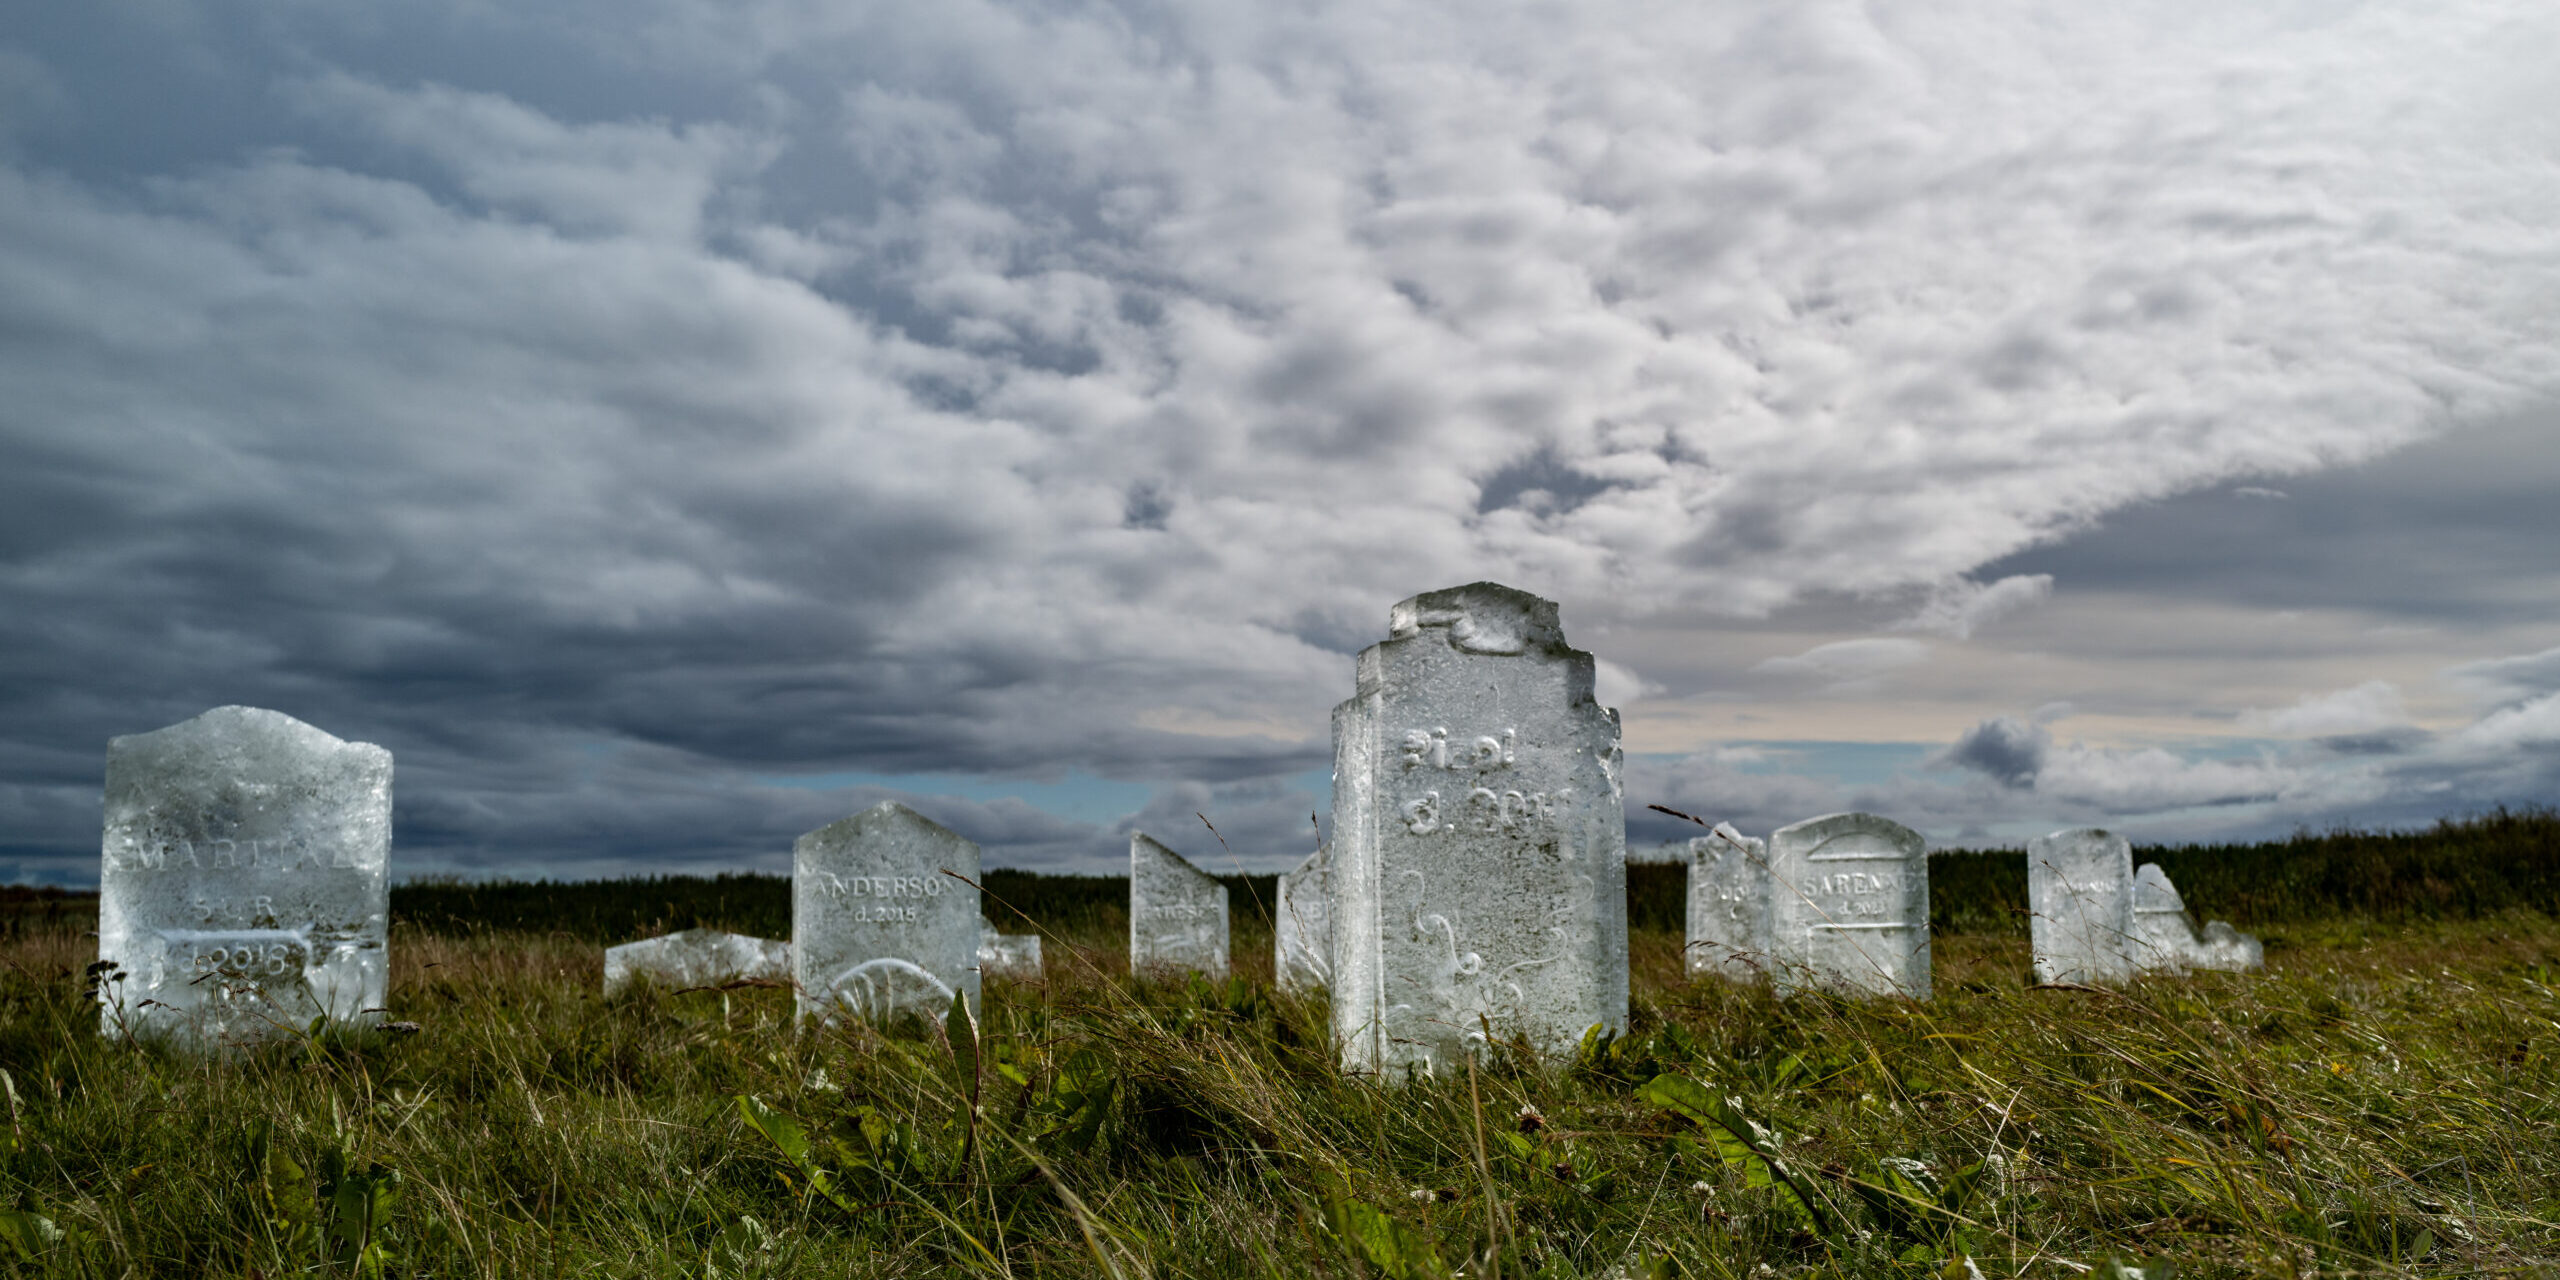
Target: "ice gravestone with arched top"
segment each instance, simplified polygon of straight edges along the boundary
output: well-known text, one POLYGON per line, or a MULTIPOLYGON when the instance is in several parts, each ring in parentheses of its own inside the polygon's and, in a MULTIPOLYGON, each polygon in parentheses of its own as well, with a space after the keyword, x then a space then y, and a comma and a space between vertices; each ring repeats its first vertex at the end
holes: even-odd
POLYGON ((99 923, 103 1031, 158 1035, 206 1046, 243 1043, 301 1033, 317 1016, 350 1023, 383 1006, 387 980, 387 864, 390 835, 391 753, 376 745, 344 741, 277 711, 226 705, 162 730, 111 739, 107 755, 99 923))
POLYGON ((2034 968, 2039 981, 2051 983, 2108 984, 2124 982, 2134 976, 2135 943, 2131 851, 2127 838, 2095 827, 2057 831, 2030 840, 2027 858, 2034 968))
POLYGON ((1623 1032, 1629 1003, 1619 717, 1593 699, 1593 657, 1566 645, 1554 602, 1498 584, 1482 582, 1414 596, 1391 609, 1389 638, 1358 655, 1355 695, 1334 710, 1335 769, 1331 836, 1333 1019, 1345 1071, 1451 1071, 1490 1035, 1521 1038, 1543 1053, 1565 1055, 1591 1025, 1623 1032))
POLYGON ((1728 824, 1718 824, 1710 835, 1688 841, 1686 970, 1692 977, 1714 974, 1743 982, 1763 978, 1769 961, 1770 904, 1766 841, 1742 835, 1728 824))
POLYGON ((1133 972, 1194 970, 1223 980, 1229 968, 1229 907, 1226 887, 1153 838, 1133 832, 1130 849, 1130 959, 1133 972))
POLYGON ((948 1012, 954 992, 965 992, 972 1009, 978 1005, 981 984, 978 957, 982 939, 979 847, 895 801, 886 802, 800 837, 794 844, 792 969, 802 1017, 837 1017, 841 1012, 881 1022, 907 1012, 938 1019, 948 1012))
POLYGON ((1860 993, 1928 999, 1932 991, 1926 841, 1915 831, 1874 814, 1848 813, 1816 818, 1781 828, 1769 837, 1773 981, 1782 993, 1812 987, 1860 993))

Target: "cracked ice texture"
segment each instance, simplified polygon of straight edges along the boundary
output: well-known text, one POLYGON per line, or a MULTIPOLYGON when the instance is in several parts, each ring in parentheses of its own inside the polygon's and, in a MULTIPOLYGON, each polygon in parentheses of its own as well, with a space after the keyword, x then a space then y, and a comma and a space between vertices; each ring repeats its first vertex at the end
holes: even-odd
POLYGON ((2209 921, 2200 938, 2186 913, 2181 895, 2158 864, 2144 864, 2135 875, 2132 899, 2135 941, 2134 958, 2137 971, 2173 973, 2195 968, 2248 972, 2263 968, 2263 947, 2256 937, 2240 933, 2225 921, 2209 921))
POLYGON ((1330 846, 1321 846, 1298 866, 1277 878, 1274 918, 1275 974, 1281 987, 1305 993, 1326 989, 1330 982, 1330 846))
POLYGON ((1782 994, 1809 987, 1926 1000, 1932 992, 1926 840, 1913 830, 1876 815, 1848 812, 1811 819, 1779 829, 1769 839, 1773 981, 1782 994))
POLYGON ((845 1012, 877 1022, 908 1012, 940 1020, 956 992, 966 992, 971 1009, 979 1006, 982 929, 979 846, 893 800, 884 803, 799 837, 794 846, 792 968, 801 1017, 834 1018, 845 1012))
POLYGON ((708 929, 693 929, 608 948, 605 952, 603 990, 610 995, 643 977, 673 989, 709 986, 740 979, 790 980, 791 969, 788 943, 708 929))
POLYGON ((1333 712, 1332 943, 1334 1031, 1348 1072, 1449 1071, 1491 1034, 1520 1037, 1547 1055, 1566 1055, 1591 1025, 1623 1031, 1629 1003, 1619 716, 1593 698, 1594 658, 1565 644, 1555 603, 1499 584, 1481 582, 1414 596, 1391 609, 1390 637, 1359 654, 1355 694, 1333 712))
POLYGON ((1133 833, 1130 848, 1130 962, 1133 971, 1197 971, 1219 979, 1228 975, 1230 927, 1228 894, 1225 886, 1164 845, 1142 833, 1133 833))
POLYGON ((166 729, 111 739, 107 753, 100 890, 100 960, 115 965, 102 984, 101 1030, 165 1037, 202 1046, 232 1045, 298 1034, 318 1016, 349 1023, 384 1005, 387 976, 387 864, 390 840, 391 753, 377 745, 347 742, 277 711, 224 705, 166 729))
POLYGON ((1016 935, 1002 933, 991 922, 983 923, 977 959, 982 977, 1002 977, 1019 981, 1040 981, 1044 976, 1042 940, 1038 934, 1016 935))
POLYGON ((1688 841, 1686 969, 1691 976, 1715 974, 1739 981, 1757 981, 1765 975, 1769 957, 1770 898, 1766 840, 1743 836, 1728 824, 1719 824, 1711 835, 1688 841))
POLYGON ((2030 840, 2027 859, 2034 969, 2039 981, 2087 984, 2119 984, 2131 978, 2136 968, 2131 847, 2126 837, 2093 827, 2056 831, 2030 840))

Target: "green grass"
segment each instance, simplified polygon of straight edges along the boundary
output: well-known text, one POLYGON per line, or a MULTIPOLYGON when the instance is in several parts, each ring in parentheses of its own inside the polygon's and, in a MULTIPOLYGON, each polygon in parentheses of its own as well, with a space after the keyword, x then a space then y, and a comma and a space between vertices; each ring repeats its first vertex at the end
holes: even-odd
POLYGON ((990 879, 990 889, 1051 926, 1047 982, 990 984, 980 1036, 946 1039, 924 1024, 794 1031, 788 991, 762 988, 600 997, 595 943, 633 918, 730 924, 660 882, 597 909, 556 885, 503 927, 403 907, 390 1002, 417 1034, 331 1034, 215 1062, 99 1039, 79 978, 94 949, 76 920, 42 920, 0 936, 0 1053, 10 1114, 0 1174, 0 1267, 29 1275, 837 1276, 1940 1275, 1961 1255, 1987 1275, 2070 1276, 2114 1260, 2172 1259, 2185 1275, 2516 1274, 2560 1258, 2560 921, 2537 909, 2469 910, 2458 897, 2264 916, 2189 899, 2261 929, 2269 972, 2152 980, 2119 994, 2031 989, 2023 930, 2000 912, 1939 936, 1933 1003, 1800 998, 1683 977, 1660 875, 1637 878, 1633 1033, 1559 1064, 1499 1053, 1478 1076, 1386 1086, 1333 1071, 1322 1006, 1271 990, 1267 921, 1241 910, 1230 982, 1132 982, 1119 903, 1088 885, 990 879))

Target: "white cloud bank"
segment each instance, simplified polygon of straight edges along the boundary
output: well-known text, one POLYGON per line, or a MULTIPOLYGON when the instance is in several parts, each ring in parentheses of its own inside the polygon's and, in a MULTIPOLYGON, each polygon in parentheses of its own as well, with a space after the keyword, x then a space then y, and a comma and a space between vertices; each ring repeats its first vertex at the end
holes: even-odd
POLYGON ((2407 726, 2409 720, 2400 689, 2390 682, 2374 680, 2346 689, 2303 697, 2294 706, 2273 711, 2249 710, 2239 717, 2242 726, 2274 735, 2288 737, 2363 734, 2407 726))
MULTIPOLYGON (((1056 766, 1224 783, 1301 769, 1387 604, 1417 590, 1490 576, 1566 598, 1576 627, 1677 603, 1759 614, 1808 592, 1937 592, 1914 626, 1959 637, 2050 584, 1963 575, 2129 501, 2364 457, 2555 386, 2560 280, 2550 9, 2485 3, 2367 5, 2320 16, 2148 3, 2056 14, 2024 3, 1572 6, 1500 13, 1436 4, 1013 7, 965 0, 928 6, 560 5, 504 20, 474 5, 428 10, 462 49, 552 30, 592 58, 537 83, 475 84, 470 60, 426 67, 315 10, 237 26, 293 51, 241 76, 300 116, 123 173, 47 162, 38 137, 0 170, 0 440, 13 518, 0 575, 18 721, 79 748, 237 696, 336 708, 340 725, 478 757, 561 726, 741 765, 997 770, 1056 766), (694 88, 664 109, 594 111, 593 81, 646 74, 694 88), (1210 725, 1299 720, 1309 736, 1185 735, 1139 719, 1172 704, 1210 725)), ((55 113, 113 115, 157 89, 53 65, 40 47, 11 83, 64 84, 55 113)), ((1847 682, 1917 660, 1922 642, 1882 638, 1790 659, 1847 682)), ((2246 792, 2246 780, 2101 782, 2089 796, 2246 792)), ((452 846, 504 843, 453 805, 452 846)))

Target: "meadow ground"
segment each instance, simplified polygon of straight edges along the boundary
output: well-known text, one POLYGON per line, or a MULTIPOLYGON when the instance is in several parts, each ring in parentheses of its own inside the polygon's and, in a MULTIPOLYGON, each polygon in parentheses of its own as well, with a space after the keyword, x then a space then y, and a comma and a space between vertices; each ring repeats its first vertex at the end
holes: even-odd
POLYGON ((2078 1275, 2170 1261, 2182 1275, 2514 1274, 2560 1263, 2560 1129, 2551 1094, 2560 1047, 2560 921, 2536 909, 2263 920, 2268 972, 2148 980, 2122 993, 2034 988, 2024 930, 1996 913, 1937 937, 1935 1001, 1773 999, 1759 989, 1683 979, 1659 877, 1639 877, 1632 1031, 1558 1064, 1498 1053, 1477 1075, 1388 1086, 1340 1078, 1330 1064, 1322 1005, 1272 991, 1267 923, 1244 911, 1229 982, 1132 982, 1108 894, 1076 890, 1052 913, 1046 981, 991 984, 975 1037, 921 1025, 794 1032, 789 991, 768 987, 598 995, 599 950, 576 929, 486 929, 417 910, 395 928, 392 1005, 417 1033, 327 1034, 213 1062, 99 1038, 79 978, 96 945, 58 912, 0 938, 0 1064, 10 1119, 0 1169, 0 1265, 23 1275, 840 1276, 1513 1276, 2078 1275))

